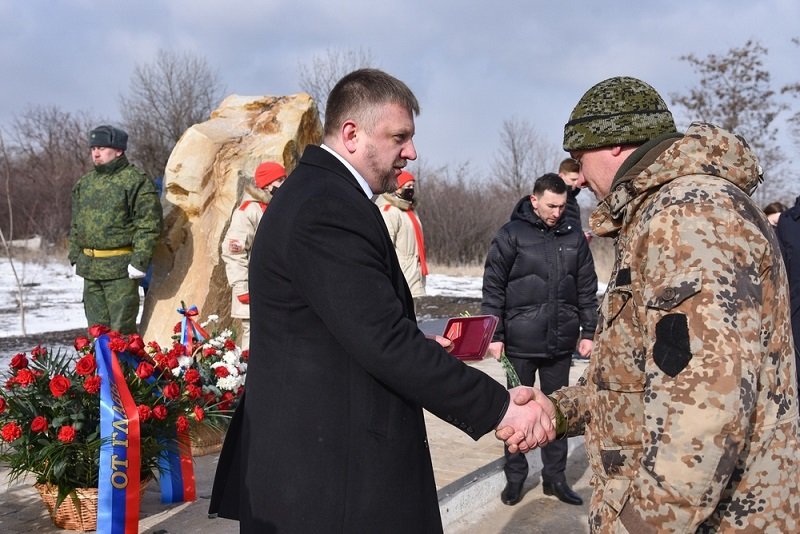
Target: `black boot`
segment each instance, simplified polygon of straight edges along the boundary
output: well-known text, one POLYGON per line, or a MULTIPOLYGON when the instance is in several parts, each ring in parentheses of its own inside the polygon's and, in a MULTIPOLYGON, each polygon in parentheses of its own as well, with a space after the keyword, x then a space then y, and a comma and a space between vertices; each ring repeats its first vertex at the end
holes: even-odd
POLYGON ((523 482, 508 482, 505 488, 501 494, 501 501, 505 504, 510 506, 514 505, 521 501, 522 496, 522 492, 523 482))
POLYGON ((546 482, 544 480, 542 485, 544 494, 555 496, 563 502, 573 505, 583 505, 583 499, 569 487, 566 481, 552 482, 546 482))

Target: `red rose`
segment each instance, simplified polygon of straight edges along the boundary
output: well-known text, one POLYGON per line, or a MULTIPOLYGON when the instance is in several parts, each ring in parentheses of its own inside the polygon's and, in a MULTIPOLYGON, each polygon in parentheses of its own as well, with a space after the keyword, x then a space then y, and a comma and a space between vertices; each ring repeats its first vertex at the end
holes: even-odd
POLYGON ((73 426, 68 425, 60 427, 58 434, 58 439, 63 442, 68 443, 73 442, 75 438, 77 433, 73 426))
POLYGON ((75 338, 74 344, 74 348, 78 351, 82 351, 91 345, 90 341, 87 337, 83 336, 79 336, 75 338))
POLYGON ((44 348, 39 345, 38 345, 31 350, 31 355, 34 360, 38 359, 39 357, 44 356, 47 354, 47 349, 44 348))
POLYGON ((132 334, 128 336, 128 349, 131 353, 136 354, 140 354, 144 349, 144 342, 139 334, 132 334))
POLYGON ((22 433, 22 430, 17 423, 12 421, 3 426, 0 432, 4 441, 11 442, 21 437, 22 433))
POLYGON ((150 353, 152 354, 161 352, 161 348, 158 343, 154 341, 151 341, 147 343, 147 349, 148 347, 150 353))
POLYGON ((182 330, 182 324, 181 322, 177 322, 173 328, 173 333, 177 334, 181 332, 182 330))
POLYGON ((11 367, 18 370, 23 369, 28 367, 28 360, 24 353, 18 353, 12 357, 10 364, 11 367))
POLYGON ((71 383, 69 379, 62 375, 56 375, 50 380, 49 384, 49 388, 54 397, 59 397, 63 395, 67 392, 71 385, 71 383))
POLYGON ((185 381, 190 384, 196 384, 200 382, 201 378, 200 372, 193 368, 189 368, 186 372, 184 376, 185 381))
POLYGON ((198 386, 194 384, 187 384, 185 389, 188 397, 193 400, 198 399, 202 393, 202 389, 198 386))
POLYGON ((115 352, 124 352, 127 348, 127 344, 123 338, 119 337, 114 337, 116 338, 111 338, 108 345, 111 350, 115 352))
POLYGON ((145 362, 141 362, 136 369, 136 375, 141 379, 146 379, 152 376, 154 369, 153 365, 149 363, 145 362))
POLYGON ((153 358, 159 368, 164 369, 166 368, 167 364, 167 357, 163 353, 159 353, 154 355, 153 358))
POLYGON ((226 339, 224 343, 224 345, 225 349, 230 351, 235 350, 236 346, 235 342, 231 339, 226 339))
POLYGON ((168 354, 169 356, 176 357, 187 355, 187 351, 186 346, 178 342, 174 342, 172 347, 168 354))
POLYGON ((176 422, 176 426, 178 431, 181 432, 185 432, 188 430, 189 426, 189 422, 187 418, 183 415, 181 415, 177 418, 176 422))
POLYGON ((233 393, 227 390, 221 397, 220 401, 218 405, 220 410, 229 410, 232 406, 233 401, 235 397, 233 393))
POLYGON ((31 423, 31 431, 39 433, 46 431, 48 426, 47 419, 43 416, 36 416, 31 423))
POLYGON ((171 382, 162 388, 162 393, 164 397, 168 399, 173 400, 180 398, 181 391, 179 386, 176 382, 171 382))
POLYGON ((1 414, 5 411, 6 407, 6 403, 5 398, 1 397, 0 397, 0 414, 1 414))
POLYGON ((215 368, 214 371, 216 377, 221 378, 227 377, 230 374, 228 370, 224 365, 220 365, 215 368))
POLYGON ((149 406, 145 405, 138 405, 137 408, 139 416, 140 421, 148 421, 152 415, 152 411, 149 406))
POLYGON ((110 331, 110 328, 105 325, 98 324, 91 326, 88 330, 90 336, 95 339, 106 333, 110 331))
POLYGON ((78 375, 85 376, 93 374, 97 368, 94 356, 91 354, 87 354, 79 359, 76 364, 76 371, 78 375))
POLYGON ((215 347, 211 346, 212 347, 206 347, 203 351, 203 356, 208 357, 213 356, 217 354, 217 351, 215 347))
POLYGON ((13 380, 18 384, 22 386, 27 386, 35 382, 35 374, 28 369, 20 369, 17 373, 13 380))
POLYGON ((161 420, 167 419, 168 412, 167 408, 163 405, 158 405, 152 409, 152 413, 155 418, 161 420))
POLYGON ((89 377, 84 381, 83 386, 86 391, 91 394, 96 394, 100 391, 101 385, 101 377, 97 375, 94 375, 89 377))
POLYGON ((202 407, 195 405, 193 411, 194 411, 195 419, 199 422, 203 421, 205 418, 205 412, 202 407))
POLYGON ((168 356, 167 359, 166 364, 168 369, 173 369, 179 367, 179 363, 177 357, 173 356, 168 356))
POLYGON ((246 361, 249 360, 249 349, 242 350, 240 356, 242 360, 246 361))

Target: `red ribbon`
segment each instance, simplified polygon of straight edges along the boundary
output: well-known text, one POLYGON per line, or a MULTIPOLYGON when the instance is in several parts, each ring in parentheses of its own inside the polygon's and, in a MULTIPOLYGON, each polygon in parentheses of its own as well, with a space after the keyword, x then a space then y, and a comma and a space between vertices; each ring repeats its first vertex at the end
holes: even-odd
POLYGON ((421 269, 421 273, 424 277, 428 275, 428 268, 427 266, 424 242, 422 230, 419 220, 413 210, 409 208, 406 212, 411 221, 414 228, 415 236, 418 250, 421 269))

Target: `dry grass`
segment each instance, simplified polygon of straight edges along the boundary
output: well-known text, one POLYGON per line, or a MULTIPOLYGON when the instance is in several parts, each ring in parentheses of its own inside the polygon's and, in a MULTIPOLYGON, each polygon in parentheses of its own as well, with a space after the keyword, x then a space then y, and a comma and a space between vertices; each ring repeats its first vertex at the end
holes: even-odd
POLYGON ((435 274, 453 276, 483 277, 484 267, 482 263, 469 264, 465 265, 448 265, 432 263, 428 265, 430 273, 435 274))

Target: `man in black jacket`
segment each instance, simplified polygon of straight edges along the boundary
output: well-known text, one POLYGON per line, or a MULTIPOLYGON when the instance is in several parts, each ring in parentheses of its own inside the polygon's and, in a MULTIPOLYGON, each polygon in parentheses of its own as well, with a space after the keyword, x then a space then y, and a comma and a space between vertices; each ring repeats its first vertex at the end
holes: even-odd
POLYGON ((776 228, 776 232, 783 255, 789 282, 790 296, 791 317, 793 336, 797 366, 798 382, 800 382, 800 196, 798 196, 795 205, 781 214, 776 228))
POLYGON ((576 197, 581 193, 581 188, 577 186, 579 177, 580 167, 579 163, 571 158, 566 158, 560 163, 558 171, 558 176, 562 178, 567 186, 567 199, 563 217, 567 222, 571 223, 579 229, 582 228, 581 211, 576 197))
MULTIPOLYGON (((538 370, 541 390, 546 394, 568 385, 571 357, 577 345, 579 353, 585 357, 591 353, 597 318, 597 279, 589 246, 581 230, 563 217, 567 200, 567 185, 557 174, 549 173, 537 179, 531 196, 522 198, 517 204, 508 223, 501 228, 490 246, 485 265, 481 313, 499 316, 500 320, 488 353, 498 359, 504 350, 524 385, 532 386, 538 370)), ((557 496, 563 502, 579 505, 583 501, 567 484, 565 476, 567 440, 558 440, 542 449, 542 478, 544 494, 557 496)), ((510 453, 507 448, 505 471, 508 482, 500 498, 505 504, 513 505, 521 500, 523 484, 528 474, 528 465, 524 454, 510 453)))

